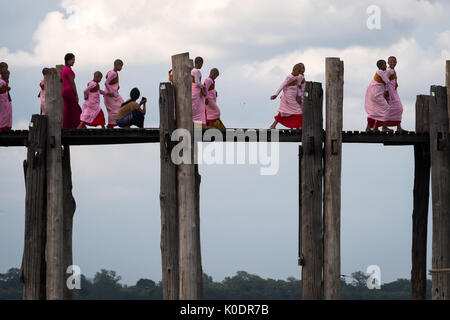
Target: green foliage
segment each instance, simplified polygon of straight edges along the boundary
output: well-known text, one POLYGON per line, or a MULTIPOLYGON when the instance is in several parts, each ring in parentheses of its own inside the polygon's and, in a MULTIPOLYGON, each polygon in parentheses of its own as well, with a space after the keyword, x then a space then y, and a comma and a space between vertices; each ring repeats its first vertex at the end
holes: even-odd
MULTIPOLYGON (((285 280, 264 279, 256 275, 250 274, 244 271, 239 271, 235 276, 226 278, 221 282, 215 282, 211 276, 203 274, 204 292, 204 298, 209 300, 301 300, 301 281, 291 277, 285 280)), ((81 275, 81 290, 75 290, 75 299, 80 300, 162 300, 162 282, 157 283, 148 279, 140 279, 135 286, 128 286, 120 284, 121 278, 115 271, 102 270, 95 275, 93 281, 89 281, 85 276, 81 275)), ((341 281, 341 295, 343 300, 394 300, 398 299, 406 300, 411 298, 411 284, 409 280, 402 279, 382 285, 381 290, 369 290, 366 285, 368 276, 363 272, 359 271, 351 274, 351 282, 341 281)), ((19 281, 19 269, 10 269, 6 274, 0 274, 0 300, 22 300, 23 285, 19 281)), ((431 280, 427 280, 427 298, 431 300, 431 280)))

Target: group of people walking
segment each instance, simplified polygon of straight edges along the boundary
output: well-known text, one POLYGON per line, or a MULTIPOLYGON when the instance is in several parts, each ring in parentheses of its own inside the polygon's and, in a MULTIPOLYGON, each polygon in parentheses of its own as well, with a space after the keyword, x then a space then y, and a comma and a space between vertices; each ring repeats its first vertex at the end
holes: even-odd
MULTIPOLYGON (((136 88, 131 90, 129 99, 125 102, 120 95, 119 73, 125 64, 119 58, 114 63, 114 68, 107 73, 103 91, 100 86, 104 74, 97 70, 83 92, 84 103, 82 109, 79 104, 79 96, 75 80, 75 74, 72 69, 75 63, 75 55, 70 53, 65 56, 65 65, 61 72, 62 96, 64 103, 63 120, 62 129, 70 129, 91 127, 114 128, 129 128, 134 125, 140 128, 144 127, 147 99, 143 97, 139 103, 140 90, 136 88), (108 116, 108 123, 102 110, 100 96, 103 96, 108 116)), ((381 59, 377 63, 378 69, 366 92, 365 103, 365 109, 368 115, 366 131, 378 131, 380 127, 387 132, 393 131, 388 127, 397 127, 397 131, 405 131, 401 127, 403 108, 398 92, 397 74, 395 70, 397 59, 391 55, 387 61, 381 59)), ((197 57, 191 73, 192 79, 192 120, 195 127, 226 129, 221 119, 221 111, 217 103, 218 94, 216 88, 216 81, 220 74, 218 68, 212 68, 208 77, 203 83, 201 70, 205 61, 201 57, 197 57)), ((292 129, 303 129, 303 114, 304 96, 306 84, 305 73, 305 64, 297 63, 276 92, 270 99, 274 100, 282 93, 280 105, 275 120, 269 129, 275 129, 278 123, 292 129)), ((9 72, 7 63, 1 62, 0 67, 0 130, 12 130, 12 108, 9 83, 9 72)), ((41 114, 45 115, 45 84, 43 79, 40 84, 41 114)), ((45 68, 42 72, 44 76, 57 70, 45 68)), ((169 71, 169 81, 172 82, 173 72, 169 71)))
POLYGON ((366 131, 378 131, 381 126, 383 132, 393 132, 389 127, 397 127, 397 132, 401 132, 405 131, 401 126, 403 111, 403 107, 398 92, 398 81, 397 74, 395 70, 397 63, 396 57, 392 56, 388 58, 388 63, 384 60, 378 60, 377 65, 378 69, 366 92, 365 105, 365 109, 368 115, 366 131))

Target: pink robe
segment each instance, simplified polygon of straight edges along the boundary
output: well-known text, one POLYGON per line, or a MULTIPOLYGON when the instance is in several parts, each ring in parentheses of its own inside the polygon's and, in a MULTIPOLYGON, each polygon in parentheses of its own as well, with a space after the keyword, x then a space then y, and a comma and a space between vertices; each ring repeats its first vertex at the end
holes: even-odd
MULTIPOLYGON (((379 121, 388 121, 388 118, 391 107, 386 100, 384 95, 387 90, 387 86, 383 83, 377 82, 374 78, 369 85, 366 92, 365 103, 365 109, 367 113, 369 118, 379 121)), ((375 76, 376 78, 378 74, 378 76, 387 83, 389 82, 389 78, 388 78, 383 70, 378 70, 375 76)))
POLYGON ((45 88, 43 89, 42 90, 42 86, 44 86, 44 81, 43 79, 40 83, 41 89, 39 97, 40 97, 41 105, 41 115, 45 115, 45 88))
POLYGON ((206 125, 206 115, 205 98, 202 94, 202 88, 205 88, 201 82, 202 75, 200 70, 194 68, 191 72, 193 78, 192 89, 192 117, 194 123, 206 125))
POLYGON ((212 78, 208 77, 205 81, 204 85, 207 92, 208 105, 206 105, 206 112, 207 122, 212 122, 220 119, 221 118, 221 114, 219 106, 217 104, 217 92, 215 89, 215 82, 212 78))
POLYGON ((118 126, 115 119, 118 111, 124 102, 122 98, 119 93, 119 82, 114 84, 110 84, 119 76, 117 72, 113 70, 110 70, 107 75, 105 85, 105 90, 104 101, 108 114, 108 126, 118 126), (115 95, 112 97, 108 96, 108 94, 112 93, 115 95))
POLYGON ((386 77, 390 79, 387 86, 389 93, 389 104, 391 108, 388 115, 388 121, 397 122, 402 122, 403 107, 398 92, 396 88, 397 84, 396 74, 395 70, 389 67, 386 72, 386 77))
MULTIPOLYGON (((3 128, 11 128, 12 126, 12 104, 9 98, 8 90, 4 92, 6 93, 1 93, 0 96, 0 129, 3 128)), ((8 83, 4 80, 0 80, 0 89, 5 89, 5 87, 8 87, 8 83)))
POLYGON ((290 73, 275 94, 277 97, 283 90, 283 94, 281 98, 281 102, 278 111, 282 117, 288 117, 292 115, 296 115, 303 114, 303 98, 306 85, 304 82, 304 76, 300 74, 301 75, 295 76, 290 73), (297 97, 302 97, 302 104, 298 104, 297 97))
POLYGON ((80 118, 81 121, 88 124, 93 123, 101 111, 100 100, 100 94, 104 95, 106 93, 102 90, 98 90, 97 92, 90 92, 97 87, 98 83, 94 81, 90 81, 87 87, 84 91, 84 95, 85 101, 83 105, 83 111, 80 118))
POLYGON ((76 100, 76 95, 70 83, 69 77, 72 77, 75 81, 75 74, 69 66, 65 66, 61 73, 61 77, 63 84, 62 95, 64 102, 63 120, 62 129, 73 129, 77 128, 80 123, 80 116, 82 112, 81 108, 76 100))

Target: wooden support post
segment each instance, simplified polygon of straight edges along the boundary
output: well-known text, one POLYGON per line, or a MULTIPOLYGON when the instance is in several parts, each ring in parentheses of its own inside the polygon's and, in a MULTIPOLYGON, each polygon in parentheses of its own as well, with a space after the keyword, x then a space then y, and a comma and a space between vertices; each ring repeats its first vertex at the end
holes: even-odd
POLYGON ((341 241, 340 233, 341 227, 341 182, 342 160, 342 145, 343 111, 344 73, 344 63, 338 58, 326 58, 326 138, 325 145, 324 204, 324 298, 327 300, 340 300, 341 272, 341 253, 340 255, 341 241))
POLYGON ((61 134, 62 120, 62 111, 63 107, 61 94, 62 90, 62 85, 58 75, 55 74, 45 75, 45 84, 46 104, 45 109, 48 120, 47 143, 47 248, 46 252, 47 262, 47 276, 46 287, 47 293, 46 298, 49 300, 62 300, 64 289, 64 276, 63 267, 64 263, 63 248, 63 183, 62 160, 61 134))
POLYGON ((171 83, 160 83, 160 149, 161 167, 160 190, 161 222, 161 244, 162 266, 162 274, 163 296, 164 300, 179 300, 179 294, 179 228, 177 178, 177 167, 171 160, 172 143, 171 139, 173 131, 175 130, 174 115, 175 108, 174 99, 174 89, 171 83))
POLYGON ((26 179, 25 229, 24 251, 22 268, 23 272, 23 281, 24 285, 23 296, 24 300, 45 300, 46 296, 46 266, 45 255, 46 233, 46 158, 47 120, 45 116, 33 115, 29 131, 28 142, 26 179))
MULTIPOLYGON (((63 241, 63 259, 64 263, 63 267, 63 271, 66 278, 70 275, 67 274, 68 267, 73 265, 72 235, 73 233, 73 219, 76 208, 76 203, 72 193, 73 186, 72 183, 72 177, 70 151, 69 145, 65 145, 63 149, 63 162, 62 166, 63 174, 63 212, 64 216, 63 221, 64 226, 63 241)), ((74 298, 73 291, 69 289, 64 281, 64 300, 71 300, 74 298)))
MULTIPOLYGON (((428 217, 429 199, 430 177, 430 148, 429 144, 416 144, 414 147, 415 171, 414 182, 414 199, 412 237, 412 265, 411 278, 412 300, 426 300, 427 273, 426 269, 427 251, 427 239, 428 217)), ((428 120, 430 96, 424 95, 418 95, 416 102, 416 133, 429 133, 429 127, 428 120)))
MULTIPOLYGON (((447 97, 447 106, 449 117, 450 120, 450 60, 447 60, 446 63, 446 79, 447 97)), ((449 124, 449 130, 450 128, 450 122, 449 124)))
POLYGON ((176 55, 172 57, 173 70, 173 81, 176 93, 176 108, 177 128, 186 130, 191 135, 186 152, 190 153, 190 163, 183 163, 178 166, 178 201, 179 223, 179 258, 180 288, 179 299, 184 300, 198 300, 203 299, 202 284, 202 275, 200 241, 200 229, 197 202, 199 198, 196 194, 196 167, 193 160, 194 158, 192 110, 192 89, 191 64, 189 60, 189 53, 176 55))
POLYGON ((298 265, 303 267, 304 261, 302 246, 302 166, 303 152, 303 148, 300 144, 299 149, 299 155, 298 153, 299 161, 299 166, 298 164, 299 172, 299 183, 298 181, 299 189, 299 218, 298 222, 299 224, 298 243, 298 265))
MULTIPOLYGON (((445 87, 439 86, 432 86, 429 108, 430 150, 431 155, 432 181, 433 222, 432 251, 432 268, 439 271, 441 269, 450 268, 450 155, 449 126, 449 120, 447 104, 447 91, 445 87)), ((450 300, 450 274, 437 272, 432 274, 432 296, 434 300, 450 300)))
POLYGON ((323 91, 321 83, 316 83, 308 82, 306 86, 303 117, 304 123, 302 132, 303 154, 302 179, 302 244, 303 254, 305 261, 302 271, 302 288, 303 300, 317 300, 323 298, 323 287, 322 283, 323 263, 323 224, 322 207, 323 199, 322 195, 323 163, 323 91))

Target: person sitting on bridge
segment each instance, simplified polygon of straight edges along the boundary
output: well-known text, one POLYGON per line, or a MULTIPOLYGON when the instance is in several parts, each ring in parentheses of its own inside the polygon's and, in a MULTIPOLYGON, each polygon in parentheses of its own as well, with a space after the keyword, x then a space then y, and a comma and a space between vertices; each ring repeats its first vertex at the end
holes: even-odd
POLYGON ((207 93, 205 104, 206 106, 206 118, 207 126, 210 127, 220 129, 226 129, 224 125, 220 119, 221 118, 221 114, 219 106, 217 104, 217 92, 215 89, 215 81, 220 74, 218 68, 213 68, 210 72, 209 77, 205 81, 204 86, 207 93))
POLYGON ((373 131, 378 131, 379 123, 382 125, 382 131, 387 132, 393 132, 386 125, 391 107, 388 102, 389 100, 389 93, 387 85, 390 81, 386 74, 387 65, 385 60, 378 60, 377 65, 378 69, 366 92, 365 103, 365 109, 368 115, 368 123, 366 128, 366 132, 373 131))
POLYGON ((305 68, 304 63, 298 63, 293 67, 293 71, 287 77, 275 94, 270 98, 274 101, 283 90, 283 92, 279 109, 279 114, 275 117, 275 121, 269 129, 276 129, 277 124, 280 123, 285 126, 292 129, 302 129, 303 107, 303 98, 306 85, 306 81, 304 76, 305 68))
POLYGON ((133 125, 143 129, 145 120, 146 110, 146 105, 147 99, 143 97, 138 105, 137 101, 140 96, 140 92, 137 88, 133 88, 130 93, 130 99, 123 104, 117 113, 116 118, 117 125, 121 128, 129 128, 133 125), (141 106, 143 107, 141 110, 141 106))
POLYGON ((10 88, 9 85, 9 78, 10 72, 7 70, 3 70, 0 74, 1 75, 0 84, 0 131, 11 130, 12 126, 12 108, 11 99, 9 93, 10 88))
POLYGON ((100 71, 95 72, 93 80, 88 83, 87 87, 84 91, 84 95, 85 101, 83 105, 83 109, 82 113, 80 117, 81 122, 77 129, 81 129, 87 125, 88 126, 95 127, 100 126, 105 129, 106 120, 102 109, 100 105, 100 95, 105 95, 104 91, 100 89, 99 83, 101 82, 103 76, 100 71))

